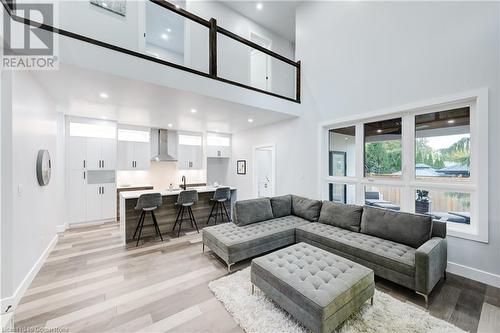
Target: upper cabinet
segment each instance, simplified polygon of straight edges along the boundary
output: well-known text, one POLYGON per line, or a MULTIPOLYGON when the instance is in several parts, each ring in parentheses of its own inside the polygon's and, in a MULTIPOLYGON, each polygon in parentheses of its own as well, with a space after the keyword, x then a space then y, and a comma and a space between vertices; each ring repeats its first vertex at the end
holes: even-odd
POLYGON ((86 145, 87 167, 88 170, 116 170, 116 164, 117 148, 115 139, 101 138, 87 138, 86 145))
POLYGON ((150 145, 150 133, 149 129, 142 129, 120 128, 118 130, 118 161, 117 170, 148 170, 150 167, 150 160, 151 158, 150 153, 151 149, 150 145))
POLYGON ((195 170, 203 168, 203 139, 202 134, 183 134, 179 133, 178 138, 178 163, 177 165, 179 170, 195 170))
POLYGON ((229 158, 231 155, 231 136, 222 134, 214 133, 207 133, 207 157, 212 158, 229 158))

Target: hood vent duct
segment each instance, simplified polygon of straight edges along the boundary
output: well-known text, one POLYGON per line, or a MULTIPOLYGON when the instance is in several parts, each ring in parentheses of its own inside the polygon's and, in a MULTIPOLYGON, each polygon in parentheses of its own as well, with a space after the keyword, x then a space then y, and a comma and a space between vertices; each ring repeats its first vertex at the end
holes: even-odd
POLYGON ((151 129, 151 143, 153 155, 152 160, 157 161, 177 161, 177 132, 163 129, 151 129))

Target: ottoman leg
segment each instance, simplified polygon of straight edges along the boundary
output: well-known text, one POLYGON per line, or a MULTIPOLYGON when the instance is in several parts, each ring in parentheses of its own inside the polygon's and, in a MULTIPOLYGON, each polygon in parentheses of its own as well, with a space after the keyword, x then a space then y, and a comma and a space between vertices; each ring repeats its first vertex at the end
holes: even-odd
POLYGON ((228 274, 231 273, 231 266, 234 264, 227 263, 227 270, 228 274))
POLYGON ((205 249, 205 245, 203 242, 202 249, 202 253, 204 253, 205 249))
POLYGON ((372 296, 370 301, 371 305, 372 307, 374 303, 374 299, 372 296))
POLYGON ((251 291, 252 295, 254 295, 255 287, 253 283, 252 286, 252 290, 251 291))

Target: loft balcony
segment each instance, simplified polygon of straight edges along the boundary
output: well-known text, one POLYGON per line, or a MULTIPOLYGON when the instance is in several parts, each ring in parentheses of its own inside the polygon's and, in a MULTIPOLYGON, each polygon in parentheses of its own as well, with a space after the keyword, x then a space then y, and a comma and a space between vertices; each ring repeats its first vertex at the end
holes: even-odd
POLYGON ((127 2, 124 15, 82 1, 54 1, 54 21, 52 25, 39 22, 35 19, 22 17, 22 11, 16 11, 16 1, 1 0, 14 21, 40 28, 53 33, 57 38, 59 58, 61 63, 109 73, 221 99, 298 116, 300 100, 300 61, 292 60, 293 54, 286 56, 271 50, 271 44, 257 36, 249 40, 218 25, 216 18, 205 19, 188 11, 189 1, 175 5, 163 0, 151 0, 127 2))

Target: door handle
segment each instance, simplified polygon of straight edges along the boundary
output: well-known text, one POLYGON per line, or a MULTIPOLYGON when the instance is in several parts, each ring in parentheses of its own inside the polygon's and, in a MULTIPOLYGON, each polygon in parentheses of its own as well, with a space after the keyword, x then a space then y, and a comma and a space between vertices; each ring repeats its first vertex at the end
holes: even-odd
POLYGON ((87 161, 83 160, 83 167, 86 168, 86 162, 87 161))
POLYGON ((101 188, 99 185, 98 190, 98 194, 101 194, 101 188))
POLYGON ((83 179, 86 179, 86 173, 84 170, 83 175, 83 179))
POLYGON ((104 194, 105 193, 104 188, 103 186, 102 189, 102 193, 100 194, 104 194))

